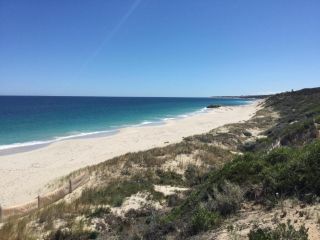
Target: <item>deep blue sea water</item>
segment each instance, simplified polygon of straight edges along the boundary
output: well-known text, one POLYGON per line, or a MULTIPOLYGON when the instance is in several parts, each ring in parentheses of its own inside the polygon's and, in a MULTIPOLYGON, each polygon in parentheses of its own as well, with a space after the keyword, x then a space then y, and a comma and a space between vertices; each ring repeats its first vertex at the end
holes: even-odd
POLYGON ((125 126, 149 124, 162 122, 169 118, 183 117, 190 114, 203 110, 208 104, 233 105, 238 105, 245 104, 249 101, 242 99, 225 99, 203 98, 176 98, 122 97, 42 97, 20 96, 0 96, 0 150, 20 146, 27 146, 42 143, 47 143, 73 137, 86 136, 86 135, 111 132, 125 126))

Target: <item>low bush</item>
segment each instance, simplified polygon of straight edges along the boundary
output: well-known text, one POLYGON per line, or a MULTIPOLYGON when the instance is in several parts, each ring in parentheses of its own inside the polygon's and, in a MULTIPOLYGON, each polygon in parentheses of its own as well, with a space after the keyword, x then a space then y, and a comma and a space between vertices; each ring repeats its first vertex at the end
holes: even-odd
POLYGON ((214 135, 210 133, 206 133, 206 134, 195 135, 193 138, 203 143, 211 143, 215 141, 216 140, 214 135))
POLYGON ((302 121, 297 122, 287 126, 284 128, 283 132, 280 137, 280 141, 281 145, 286 145, 284 146, 293 145, 301 145, 306 142, 316 137, 316 129, 312 118, 309 118, 309 119, 302 121))
POLYGON ((308 240, 308 229, 307 229, 303 226, 301 226, 297 231, 291 224, 289 220, 286 225, 283 223, 278 225, 275 229, 267 228, 257 228, 252 229, 248 235, 249 240, 308 240))
POLYGON ((240 207, 240 205, 243 199, 243 192, 239 185, 233 184, 231 182, 225 181, 220 187, 214 186, 213 189, 213 193, 211 197, 210 201, 208 201, 208 205, 210 210, 217 212, 222 216, 226 216, 236 212, 240 207))
POLYGON ((246 130, 244 130, 243 133, 246 137, 251 137, 252 135, 252 133, 246 130))
POLYGON ((156 185, 157 184, 168 185, 184 185, 184 182, 181 175, 177 174, 176 172, 170 171, 164 171, 160 169, 158 169, 156 170, 156 174, 158 177, 159 178, 155 180, 156 185))
POLYGON ((249 153, 238 157, 233 161, 225 165, 222 170, 216 172, 211 175, 211 182, 221 182, 224 180, 228 180, 241 186, 244 187, 250 186, 256 184, 262 184, 263 188, 263 192, 267 195, 275 196, 276 193, 285 196, 299 195, 309 193, 320 195, 320 142, 319 140, 300 149, 290 148, 282 148, 276 149, 267 154, 258 153, 258 154, 249 153))
POLYGON ((81 240, 86 240, 97 239, 99 234, 95 231, 79 231, 75 232, 71 231, 63 231, 60 229, 59 229, 56 231, 51 233, 47 238, 47 240, 76 240, 74 239, 81 240))
POLYGON ((199 206, 195 211, 192 217, 191 222, 191 234, 196 234, 203 231, 206 231, 218 224, 220 218, 218 214, 214 212, 209 211, 208 209, 202 206, 199 206))
POLYGON ((245 142, 241 147, 241 150, 246 151, 254 151, 256 148, 256 144, 257 146, 256 142, 252 141, 247 141, 249 142, 245 142))
POLYGON ((202 182, 203 178, 202 174, 198 167, 194 165, 190 164, 187 167, 186 172, 185 170, 184 176, 188 185, 190 186, 194 186, 200 184, 202 182))

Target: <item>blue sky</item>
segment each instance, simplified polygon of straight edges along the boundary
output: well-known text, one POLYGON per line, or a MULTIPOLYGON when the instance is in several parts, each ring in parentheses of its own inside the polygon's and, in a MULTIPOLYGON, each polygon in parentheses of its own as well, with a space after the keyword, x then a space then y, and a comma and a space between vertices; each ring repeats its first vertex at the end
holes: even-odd
POLYGON ((74 1, 56 0, 0 0, 0 94, 27 95, 76 95, 119 96, 201 96, 255 94, 269 93, 320 85, 320 0, 151 0, 78 0, 74 1))

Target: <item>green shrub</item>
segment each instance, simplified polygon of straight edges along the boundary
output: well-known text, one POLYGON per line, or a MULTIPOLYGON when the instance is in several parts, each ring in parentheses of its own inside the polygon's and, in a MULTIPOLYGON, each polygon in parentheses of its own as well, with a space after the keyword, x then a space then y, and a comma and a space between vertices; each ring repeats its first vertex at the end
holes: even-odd
POLYGON ((265 161, 271 164, 284 163, 285 163, 290 160, 293 156, 292 155, 292 150, 288 148, 282 147, 284 148, 278 148, 274 150, 267 155, 265 157, 265 161))
POLYGON ((282 132, 280 138, 281 145, 287 145, 285 146, 292 145, 301 145, 306 142, 313 138, 315 138, 315 132, 316 130, 312 118, 309 118, 309 119, 297 122, 286 126, 282 132))
POLYGON ((219 216, 217 213, 209 211, 208 209, 202 206, 199 206, 195 211, 192 217, 191 224, 192 222, 191 230, 193 234, 196 234, 203 231, 206 231, 218 224, 219 220, 219 216))
POLYGON ((75 239, 80 240, 86 240, 97 239, 99 234, 98 232, 94 231, 75 231, 77 232, 69 231, 63 231, 59 229, 56 231, 51 233, 47 238, 49 240, 71 240, 75 239))
POLYGON ((213 179, 221 182, 225 180, 229 180, 230 181, 238 184, 243 185, 248 183, 253 184, 261 182, 262 178, 261 173, 266 167, 266 162, 261 159, 257 154, 248 153, 241 156, 237 156, 232 162, 228 163, 218 172, 213 174, 213 179))
POLYGON ((295 230, 293 226, 289 223, 291 222, 289 220, 286 225, 283 223, 278 225, 275 229, 267 228, 258 228, 252 229, 248 235, 249 240, 308 240, 308 229, 307 229, 303 226, 301 226, 299 230, 295 230))
POLYGON ((277 94, 268 98, 266 102, 266 106, 271 108, 279 113, 280 117, 277 121, 279 123, 273 127, 269 130, 270 134, 269 137, 274 141, 282 138, 281 142, 283 145, 290 146, 294 145, 301 146, 308 140, 314 138, 314 129, 315 129, 312 125, 313 119, 320 115, 320 107, 319 103, 320 95, 320 88, 313 89, 303 89, 303 90, 291 93, 287 93, 277 94))
MULTIPOLYGON (((268 137, 262 137, 264 138, 260 138, 256 140, 254 148, 252 150, 256 152, 261 151, 265 151, 265 149, 267 149, 271 146, 273 142, 272 138, 268 137)), ((265 132, 265 134, 270 135, 269 131, 265 132)))
POLYGON ((203 180, 202 175, 198 167, 194 165, 190 164, 189 164, 184 174, 186 181, 187 182, 189 186, 194 186, 200 184, 202 181, 203 180))
POLYGON ((155 183, 165 185, 184 185, 184 183, 181 175, 177 174, 176 172, 170 171, 164 171, 160 169, 157 169, 156 171, 156 175, 157 175, 159 179, 155 180, 155 183))
POLYGON ((237 158, 223 167, 221 171, 216 172, 211 175, 211 182, 222 182, 226 180, 236 183, 244 187, 256 184, 262 184, 263 188, 265 194, 275 196, 276 193, 287 196, 291 196, 295 194, 302 195, 300 194, 313 193, 320 196, 320 141, 318 140, 299 149, 289 148, 279 148, 274 150, 267 154, 255 153, 257 154, 246 154, 237 158))
POLYGON ((240 205, 243 199, 243 192, 241 188, 239 186, 228 181, 226 181, 221 185, 223 186, 218 187, 214 186, 213 189, 213 194, 212 198, 209 202, 208 200, 208 205, 210 209, 219 213, 223 216, 229 215, 236 212, 240 207, 240 205))
POLYGON ((252 133, 246 130, 244 130, 243 133, 246 137, 251 137, 252 135, 252 133))
POLYGON ((301 170, 299 171, 305 174, 300 174, 301 182, 301 189, 305 192, 311 192, 319 196, 320 194, 320 141, 316 141, 315 143, 309 145, 304 148, 304 151, 301 152, 301 155, 299 159, 301 162, 300 167, 302 168, 302 172, 301 170))
POLYGON ((246 142, 242 145, 241 150, 246 151, 254 151, 256 147, 256 142, 252 141, 248 142, 246 142))
POLYGON ((214 135, 210 133, 206 133, 206 134, 195 135, 194 138, 199 141, 203 143, 211 143, 215 140, 215 136, 214 135))

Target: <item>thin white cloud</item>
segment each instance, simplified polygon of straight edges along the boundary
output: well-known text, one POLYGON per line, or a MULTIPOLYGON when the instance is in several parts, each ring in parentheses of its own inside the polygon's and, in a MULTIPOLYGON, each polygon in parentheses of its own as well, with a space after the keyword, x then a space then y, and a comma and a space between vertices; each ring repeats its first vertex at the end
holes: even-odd
POLYGON ((106 35, 101 42, 101 43, 96 49, 88 58, 84 63, 81 69, 82 70, 87 67, 90 62, 98 55, 104 47, 115 35, 121 28, 126 22, 129 18, 134 12, 140 4, 142 0, 135 0, 134 2, 128 10, 123 16, 120 20, 110 32, 106 34, 106 35))

